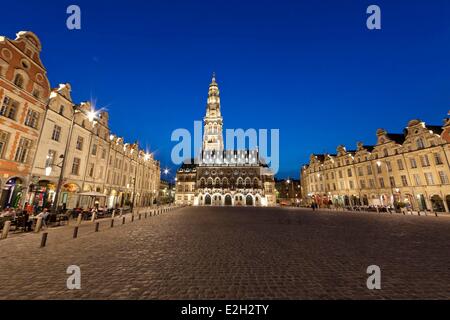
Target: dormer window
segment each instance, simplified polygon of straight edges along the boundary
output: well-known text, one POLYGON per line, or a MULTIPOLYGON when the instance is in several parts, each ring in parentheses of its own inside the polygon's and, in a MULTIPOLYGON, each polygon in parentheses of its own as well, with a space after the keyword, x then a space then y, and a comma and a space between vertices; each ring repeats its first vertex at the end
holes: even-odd
POLYGON ((14 83, 17 87, 22 88, 23 88, 24 84, 24 79, 22 75, 18 74, 16 74, 14 81, 14 83))
POLYGON ((36 99, 40 99, 41 95, 40 91, 38 89, 34 89, 32 93, 32 94, 36 99))
POLYGON ((419 138, 416 142, 417 148, 420 149, 424 149, 425 147, 424 142, 422 138, 419 138))

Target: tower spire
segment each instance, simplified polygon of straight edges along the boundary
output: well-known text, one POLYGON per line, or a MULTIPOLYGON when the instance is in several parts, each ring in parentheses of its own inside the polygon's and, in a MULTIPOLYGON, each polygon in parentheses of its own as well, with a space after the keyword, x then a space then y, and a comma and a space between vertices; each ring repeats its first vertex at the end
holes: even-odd
POLYGON ((218 85, 216 81, 216 75, 213 71, 212 77, 212 81, 209 87, 208 94, 207 102, 206 115, 204 119, 204 134, 203 149, 208 150, 223 151, 223 139, 222 130, 223 120, 221 115, 220 104, 220 93, 218 85))

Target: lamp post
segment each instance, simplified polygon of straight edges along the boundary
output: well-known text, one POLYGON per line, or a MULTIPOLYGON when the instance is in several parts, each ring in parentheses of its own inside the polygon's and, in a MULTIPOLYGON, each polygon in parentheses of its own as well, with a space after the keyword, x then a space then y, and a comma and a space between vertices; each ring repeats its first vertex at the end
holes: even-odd
MULTIPOLYGON (((74 126, 75 122, 75 115, 78 113, 82 113, 87 116, 89 121, 95 123, 97 118, 96 112, 92 110, 87 112, 81 109, 81 105, 74 105, 73 107, 74 113, 72 118, 68 136, 64 152, 65 153, 59 157, 63 159, 61 165, 57 165, 60 169, 60 174, 58 180, 57 187, 55 192, 55 196, 54 200, 52 204, 51 212, 56 214, 58 206, 59 197, 64 179, 64 173, 67 161, 67 157, 74 126)), ((46 174, 50 175, 51 171, 51 167, 46 167, 46 174)))

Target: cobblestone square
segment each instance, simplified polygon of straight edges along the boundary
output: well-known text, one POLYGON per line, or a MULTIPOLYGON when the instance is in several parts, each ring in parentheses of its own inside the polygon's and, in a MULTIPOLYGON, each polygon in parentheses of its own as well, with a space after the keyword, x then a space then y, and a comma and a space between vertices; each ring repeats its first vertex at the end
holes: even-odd
POLYGON ((94 226, 88 222, 80 228, 79 239, 72 239, 72 227, 63 227, 49 231, 47 247, 39 249, 40 235, 32 234, 13 237, 0 241, 0 298, 5 299, 360 299, 450 299, 450 219, 446 217, 424 217, 382 214, 327 212, 314 212, 305 209, 225 207, 186 207, 159 215, 120 225, 119 219, 111 230, 109 221, 102 222, 99 233, 94 233, 94 226), (81 269, 81 290, 67 290, 66 285, 68 265, 78 265, 81 269), (366 286, 368 265, 378 265, 381 269, 381 290, 368 290, 366 286))

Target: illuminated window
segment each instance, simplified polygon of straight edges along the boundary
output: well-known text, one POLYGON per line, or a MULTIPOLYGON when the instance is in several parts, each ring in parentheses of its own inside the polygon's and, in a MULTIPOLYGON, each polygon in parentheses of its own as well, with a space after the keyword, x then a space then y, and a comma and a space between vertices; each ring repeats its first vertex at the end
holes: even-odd
POLYGON ((425 148, 424 142, 422 138, 419 138, 416 142, 417 147, 418 149, 422 149, 425 148))
POLYGON ((447 174, 446 176, 445 172, 441 171, 439 171, 439 177, 442 185, 443 184, 449 184, 449 180, 447 174))
POLYGON ((76 149, 78 150, 82 150, 84 141, 84 138, 80 136, 78 136, 76 144, 76 149))
POLYGON ((78 158, 74 158, 73 161, 71 172, 71 174, 75 175, 79 175, 80 166, 81 160, 78 158))
POLYGON ((37 129, 38 125, 39 119, 40 114, 37 112, 31 109, 29 109, 25 121, 25 125, 26 125, 35 129, 37 129))
POLYGON ((32 142, 31 140, 25 138, 21 138, 17 150, 16 149, 15 159, 14 159, 16 162, 25 163, 27 162, 30 150, 31 150, 32 142))
POLYGON ((425 172, 425 178, 427 182, 428 185, 434 185, 434 178, 431 172, 427 172, 426 174, 425 172))
POLYGON ((62 128, 60 126, 56 125, 54 125, 54 126, 51 139, 55 141, 59 142, 61 134, 61 132, 62 128))
POLYGON ((56 151, 52 150, 49 150, 47 155, 46 157, 45 164, 45 168, 50 167, 54 164, 54 160, 56 155, 56 151))

